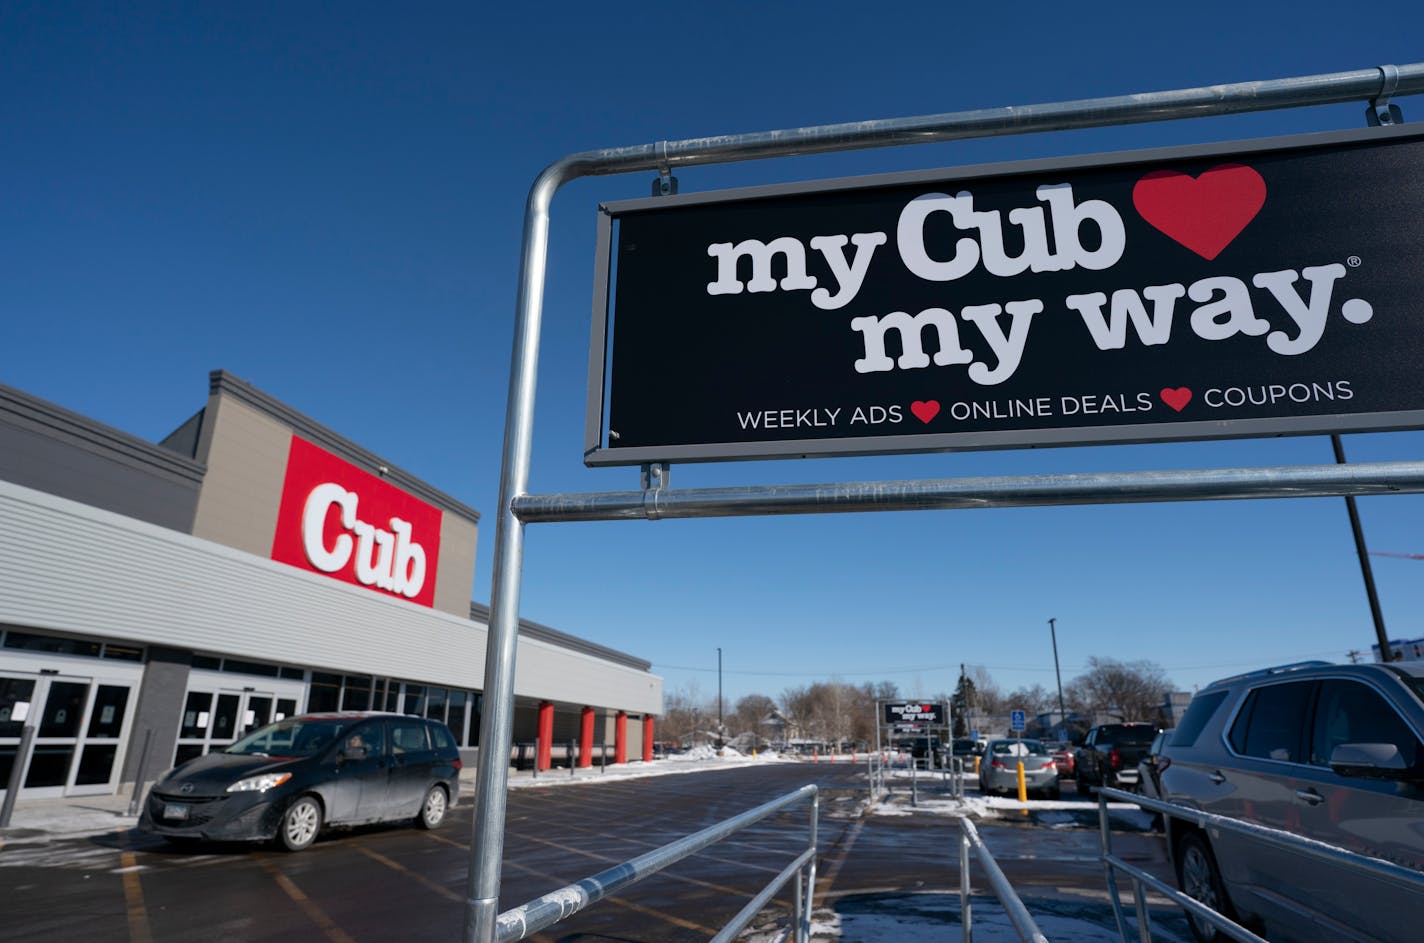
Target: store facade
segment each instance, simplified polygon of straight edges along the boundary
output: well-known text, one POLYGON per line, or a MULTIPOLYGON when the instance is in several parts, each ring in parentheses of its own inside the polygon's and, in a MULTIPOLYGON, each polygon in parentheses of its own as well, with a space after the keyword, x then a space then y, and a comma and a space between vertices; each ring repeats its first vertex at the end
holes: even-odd
MULTIPOLYGON (((110 793, 231 741, 253 726, 297 712, 335 709, 388 710, 441 719, 467 750, 477 748, 488 611, 470 601, 479 513, 229 374, 213 372, 206 406, 161 443, 149 443, 8 387, 0 389, 0 791, 18 759, 23 763, 21 798, 110 793), (33 727, 33 746, 20 757, 24 728, 33 727)), ((582 763, 595 748, 637 759, 661 705, 662 683, 646 661, 528 621, 521 626, 514 741, 576 742, 582 763)))

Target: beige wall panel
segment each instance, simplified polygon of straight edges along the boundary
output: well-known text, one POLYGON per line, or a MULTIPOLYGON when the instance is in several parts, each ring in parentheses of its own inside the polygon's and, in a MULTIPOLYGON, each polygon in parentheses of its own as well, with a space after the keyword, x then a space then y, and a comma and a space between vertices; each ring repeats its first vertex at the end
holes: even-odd
POLYGON ((445 509, 442 513, 441 535, 434 601, 434 608, 460 616, 469 617, 472 595, 478 529, 476 525, 445 509))
POLYGON ((292 430, 232 397, 212 397, 208 405, 212 436, 205 460, 208 467, 199 496, 193 535, 269 559, 271 554, 292 430))

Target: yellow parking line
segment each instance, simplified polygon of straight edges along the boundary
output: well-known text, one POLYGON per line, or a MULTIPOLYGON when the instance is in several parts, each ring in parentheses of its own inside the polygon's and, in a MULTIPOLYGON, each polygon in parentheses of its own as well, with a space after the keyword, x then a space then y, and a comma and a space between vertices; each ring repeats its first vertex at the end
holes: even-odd
POLYGON ((312 901, 285 875, 277 867, 274 863, 262 856, 257 856, 258 862, 274 879, 277 883, 302 910, 313 923, 324 932, 328 939, 336 943, 356 943, 353 939, 338 926, 334 922, 319 906, 312 901))
POLYGON ((810 904, 813 908, 817 898, 824 902, 844 863, 848 858, 865 820, 860 819, 853 824, 846 834, 843 847, 839 851, 836 857, 830 860, 822 873, 818 876, 817 885, 810 904))
POLYGON ((132 852, 122 852, 120 858, 123 870, 121 875, 126 904, 126 913, 131 943, 151 943, 152 935, 145 906, 135 857, 132 852))
POLYGON ((367 856, 392 869, 420 883, 437 893, 455 902, 463 903, 465 899, 463 895, 452 891, 445 887, 387 857, 369 849, 358 845, 356 849, 367 856))

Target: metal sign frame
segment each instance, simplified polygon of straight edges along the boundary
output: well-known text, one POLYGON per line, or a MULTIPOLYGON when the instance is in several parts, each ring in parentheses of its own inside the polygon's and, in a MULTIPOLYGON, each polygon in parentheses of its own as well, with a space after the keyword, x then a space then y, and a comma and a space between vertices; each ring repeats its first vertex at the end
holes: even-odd
POLYGON ((773 486, 681 492, 667 490, 666 468, 647 469, 643 493, 530 496, 528 492, 551 202, 562 184, 586 176, 657 170, 667 184, 675 167, 1198 117, 1368 100, 1367 116, 1380 125, 1394 121, 1389 96, 1424 93, 1424 63, 1309 76, 1073 101, 685 140, 571 154, 549 165, 535 178, 526 203, 496 525, 480 748, 476 772, 474 822, 465 911, 464 940, 485 943, 496 941, 508 779, 508 748, 512 738, 514 680, 525 525, 538 521, 717 516, 962 507, 985 507, 1424 492, 1424 462, 1252 469, 1222 469, 964 481, 856 482, 791 487, 773 486))

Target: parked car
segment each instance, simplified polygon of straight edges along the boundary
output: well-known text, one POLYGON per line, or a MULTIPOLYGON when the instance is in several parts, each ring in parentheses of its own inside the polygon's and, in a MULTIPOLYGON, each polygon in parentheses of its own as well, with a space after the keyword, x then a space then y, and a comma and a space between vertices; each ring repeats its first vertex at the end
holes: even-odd
POLYGON ((1017 795, 1018 783, 1018 763, 1023 762, 1026 789, 1027 793, 1040 792, 1048 799, 1059 799, 1060 791, 1055 761, 1041 741, 1033 739, 999 739, 990 741, 985 751, 985 761, 981 763, 979 777, 980 791, 986 794, 1003 793, 1017 795))
POLYGON ((1075 751, 1075 775, 1079 792, 1089 796, 1097 788, 1103 786, 1131 789, 1136 786, 1138 779, 1137 766, 1160 729, 1153 723, 1118 723, 1093 726, 1088 732, 1081 747, 1075 751))
POLYGON ((1163 746, 1175 732, 1175 728, 1160 731, 1153 740, 1146 754, 1138 763, 1138 783, 1136 791, 1149 798, 1162 799, 1160 775, 1171 763, 1170 757, 1163 755, 1163 746))
POLYGON ((973 757, 983 755, 984 746, 981 741, 971 738, 955 738, 951 744, 952 756, 963 758, 967 761, 973 757))
MULTIPOLYGON (((1171 763, 1160 769, 1162 794, 1167 801, 1267 826, 1400 866, 1424 871, 1424 678, 1424 663, 1336 665, 1307 661, 1217 681, 1198 693, 1163 752, 1171 763)), ((1419 939, 1424 893, 1332 862, 1311 859, 1223 830, 1203 831, 1190 822, 1168 817, 1168 839, 1179 885, 1185 893, 1248 925, 1261 927, 1270 940, 1406 941, 1419 939)), ((1215 941, 1223 935, 1193 919, 1193 931, 1200 941, 1215 941)))
POLYGON ((1074 778, 1076 770, 1073 744, 1066 742, 1048 743, 1047 745, 1050 753, 1054 758, 1060 780, 1066 778, 1074 778))
POLYGON ((911 756, 918 767, 921 761, 925 761, 924 769, 937 769, 945 767, 945 750, 939 737, 916 737, 911 744, 911 756))
POLYGON ((290 851, 308 848, 324 827, 407 820, 428 830, 438 827, 458 798, 460 759, 455 739, 445 724, 417 717, 362 712, 300 715, 262 727, 222 750, 197 757, 165 773, 150 789, 138 827, 179 843, 201 840, 275 840, 290 851))

